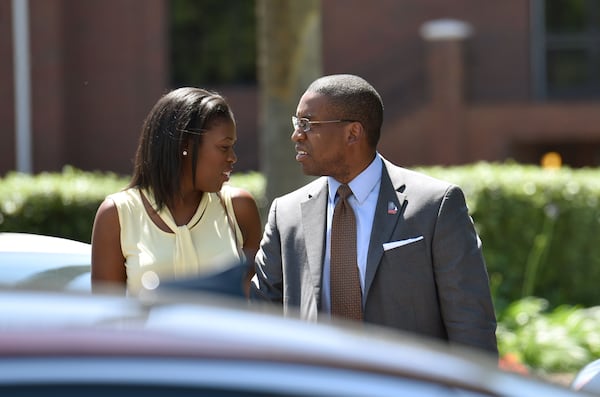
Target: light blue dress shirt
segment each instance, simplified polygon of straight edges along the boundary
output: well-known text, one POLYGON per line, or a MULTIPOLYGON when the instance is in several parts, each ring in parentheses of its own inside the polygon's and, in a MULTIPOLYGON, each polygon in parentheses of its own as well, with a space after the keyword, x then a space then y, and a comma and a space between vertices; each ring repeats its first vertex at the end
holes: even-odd
MULTIPOLYGON (((380 186, 383 163, 378 152, 374 159, 368 167, 348 184, 354 194, 348 200, 355 213, 357 228, 357 258, 362 292, 364 290, 366 269, 369 245, 373 222, 380 186)), ((337 201, 336 192, 341 183, 332 177, 328 177, 329 197, 328 197, 326 243, 326 250, 323 270, 321 304, 322 313, 330 313, 330 246, 331 227, 334 209, 337 201)))

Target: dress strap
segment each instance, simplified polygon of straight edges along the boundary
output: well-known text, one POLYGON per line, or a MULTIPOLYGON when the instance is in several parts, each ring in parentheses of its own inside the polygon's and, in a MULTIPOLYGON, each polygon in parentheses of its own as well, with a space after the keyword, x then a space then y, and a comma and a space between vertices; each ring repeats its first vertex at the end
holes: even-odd
POLYGON ((241 260, 245 259, 245 254, 243 250, 243 236, 239 227, 233 206, 230 188, 226 185, 224 185, 220 192, 217 193, 220 202, 224 209, 230 229, 235 239, 235 243, 238 251, 238 255, 241 260))

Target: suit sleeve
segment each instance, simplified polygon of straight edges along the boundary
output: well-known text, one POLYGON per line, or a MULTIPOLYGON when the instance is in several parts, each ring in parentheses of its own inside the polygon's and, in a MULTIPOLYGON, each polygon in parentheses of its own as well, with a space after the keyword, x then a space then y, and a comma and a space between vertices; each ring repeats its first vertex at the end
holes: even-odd
POLYGON ((282 304, 283 302, 283 282, 282 265, 281 242, 277 224, 277 199, 275 199, 271 205, 269 212, 268 218, 258 252, 255 257, 255 274, 252 280, 250 288, 250 299, 254 301, 265 301, 282 304))
POLYGON ((448 335, 449 341, 478 347, 497 354, 496 327, 496 319, 490 291, 487 271, 481 248, 481 241, 476 232, 472 219, 469 215, 462 190, 456 186, 451 186, 447 190, 439 209, 433 240, 433 257, 435 274, 441 311, 448 335))

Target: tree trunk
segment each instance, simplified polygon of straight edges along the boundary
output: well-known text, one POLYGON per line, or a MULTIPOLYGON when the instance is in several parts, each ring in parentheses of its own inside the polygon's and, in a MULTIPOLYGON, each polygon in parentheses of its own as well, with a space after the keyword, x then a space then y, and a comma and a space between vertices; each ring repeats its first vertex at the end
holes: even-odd
POLYGON ((260 95, 259 111, 260 169, 266 179, 266 197, 269 202, 274 198, 295 189, 312 179, 304 175, 300 166, 295 160, 294 145, 290 138, 292 133, 291 116, 295 114, 298 101, 308 85, 322 74, 321 45, 321 0, 257 0, 258 38, 258 76, 260 95))

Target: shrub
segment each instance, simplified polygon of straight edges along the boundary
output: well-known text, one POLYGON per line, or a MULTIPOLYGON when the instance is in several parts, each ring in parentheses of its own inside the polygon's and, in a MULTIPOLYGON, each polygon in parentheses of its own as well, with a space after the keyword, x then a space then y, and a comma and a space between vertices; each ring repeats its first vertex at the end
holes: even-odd
POLYGON ((600 306, 585 308, 577 306, 561 305, 550 311, 547 299, 528 297, 514 302, 498 315, 499 322, 497 334, 499 351, 502 356, 509 355, 514 356, 520 362, 537 371, 549 373, 573 373, 578 371, 587 364, 600 356, 600 306))
POLYGON ((76 240, 86 242, 90 241, 94 215, 98 206, 108 192, 116 191, 124 187, 128 180, 115 174, 83 172, 72 167, 65 167, 61 173, 41 173, 33 176, 19 173, 10 173, 0 181, 0 231, 13 231, 45 234, 53 236, 70 238, 76 240))
MULTIPOLYGON (((59 173, 41 173, 37 175, 31 175, 12 172, 0 181, 0 231, 28 232, 68 238, 90 243, 94 217, 99 205, 108 194, 119 191, 129 183, 129 177, 112 173, 86 172, 67 166, 59 173)), ((259 204, 264 208, 264 180, 259 173, 232 175, 232 184, 245 188, 255 195, 259 204)))
POLYGON ((552 171, 533 166, 520 165, 511 163, 501 164, 479 163, 460 167, 430 167, 419 169, 430 175, 456 183, 464 189, 470 211, 483 243, 483 250, 497 307, 503 308, 510 302, 529 296, 539 296, 547 300, 551 307, 561 304, 579 304, 592 307, 600 302, 595 281, 600 279, 600 245, 596 236, 600 231, 600 173, 598 169, 563 169, 552 171))

